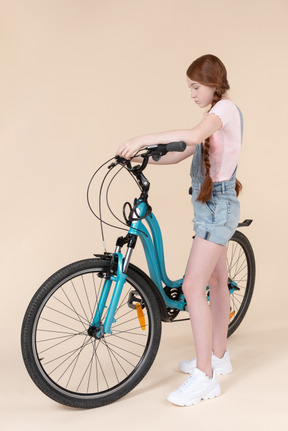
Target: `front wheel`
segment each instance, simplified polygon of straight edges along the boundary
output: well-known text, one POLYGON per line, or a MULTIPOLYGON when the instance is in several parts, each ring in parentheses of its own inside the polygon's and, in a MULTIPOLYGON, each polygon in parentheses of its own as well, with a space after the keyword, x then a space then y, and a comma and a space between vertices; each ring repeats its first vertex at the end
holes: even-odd
POLYGON ((230 320, 228 330, 228 336, 230 336, 238 327, 242 321, 249 307, 253 293, 255 281, 255 259, 252 247, 248 239, 243 233, 236 231, 227 244, 227 258, 228 280, 228 286, 230 293, 230 320))
MULTIPOLYGON (((127 278, 114 316, 115 318, 111 328, 112 333, 96 337, 89 329, 92 323, 103 285, 103 274, 107 269, 109 261, 102 259, 88 259, 71 264, 58 271, 45 282, 36 293, 30 302, 23 321, 21 338, 23 359, 27 369, 33 381, 47 396, 64 405, 80 408, 92 408, 112 403, 132 390, 143 378, 151 367, 159 346, 161 334, 161 319, 157 301, 147 282, 132 269, 128 269, 127 278)), ((113 282, 106 304, 109 305, 113 289, 113 282)))

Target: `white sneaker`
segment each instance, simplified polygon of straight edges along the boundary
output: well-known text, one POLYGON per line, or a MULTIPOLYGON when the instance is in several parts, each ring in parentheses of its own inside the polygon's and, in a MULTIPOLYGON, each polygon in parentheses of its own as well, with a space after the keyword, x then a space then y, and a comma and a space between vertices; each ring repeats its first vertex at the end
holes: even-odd
POLYGON ((189 406, 198 403, 202 400, 213 398, 221 394, 221 389, 217 379, 215 370, 213 370, 213 377, 209 378, 206 374, 197 368, 194 368, 188 379, 175 391, 169 394, 168 401, 176 405, 181 406, 189 406))
MULTIPOLYGON (((217 375, 221 375, 220 374, 224 375, 228 374, 232 372, 232 366, 230 360, 229 350, 227 350, 222 358, 218 358, 213 352, 212 355, 212 368, 215 369, 217 375)), ((179 364, 179 368, 182 372, 190 374, 197 366, 196 358, 195 358, 191 360, 181 361, 179 364)))

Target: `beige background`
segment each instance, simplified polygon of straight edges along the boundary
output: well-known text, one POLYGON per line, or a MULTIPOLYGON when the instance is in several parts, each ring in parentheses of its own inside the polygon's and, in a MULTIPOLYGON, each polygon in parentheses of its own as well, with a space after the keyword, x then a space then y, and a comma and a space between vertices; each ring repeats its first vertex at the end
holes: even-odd
MULTIPOLYGON (((175 0, 106 0, 1 0, 1 36, 0 46, 1 136, 1 319, 1 430, 76 429, 94 426, 109 429, 115 426, 122 430, 157 428, 236 430, 287 430, 287 330, 288 326, 287 299, 287 111, 288 41, 287 20, 288 4, 286 0, 207 0, 203 1, 175 0), (160 351, 148 376, 133 392, 119 402, 98 410, 78 411, 59 406, 41 394, 27 376, 20 354, 20 328, 24 312, 33 293, 50 274, 63 265, 103 250, 97 222, 89 212, 85 198, 87 182, 99 164, 111 157, 122 140, 143 133, 193 126, 201 117, 201 111, 191 102, 185 79, 185 70, 192 60, 205 53, 213 53, 222 59, 228 70, 232 98, 242 109, 245 119, 245 135, 238 176, 245 187, 241 198, 242 218, 253 218, 254 222, 245 232, 253 244, 257 261, 257 277, 255 294, 245 321, 229 341, 234 370, 233 375, 220 378, 223 395, 215 400, 185 409, 174 408, 165 401, 166 395, 184 380, 177 370, 177 362, 192 355, 194 350, 188 322, 172 325, 165 324, 160 351)), ((180 165, 167 167, 150 167, 147 171, 152 182, 151 203, 163 228, 168 272, 171 277, 181 276, 185 267, 192 231, 192 210, 187 192, 189 185, 189 160, 180 165)), ((111 251, 116 232, 107 230, 107 244, 111 251)), ((143 256, 139 252, 133 261, 143 267, 143 256)))

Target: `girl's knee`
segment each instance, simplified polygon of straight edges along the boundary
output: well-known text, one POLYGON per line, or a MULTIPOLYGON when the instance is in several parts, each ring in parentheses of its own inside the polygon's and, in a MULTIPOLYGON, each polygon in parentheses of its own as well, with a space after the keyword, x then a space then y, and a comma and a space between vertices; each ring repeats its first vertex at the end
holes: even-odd
POLYGON ((182 287, 182 290, 186 299, 189 297, 190 299, 194 297, 195 298, 201 296, 206 295, 206 285, 205 287, 203 283, 196 282, 191 280, 184 280, 182 287))

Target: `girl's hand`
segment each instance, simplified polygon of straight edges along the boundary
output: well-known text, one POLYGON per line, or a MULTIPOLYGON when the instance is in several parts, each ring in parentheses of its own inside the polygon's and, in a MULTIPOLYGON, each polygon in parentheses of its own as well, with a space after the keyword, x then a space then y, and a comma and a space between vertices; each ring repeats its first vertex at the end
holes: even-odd
POLYGON ((119 148, 118 150, 118 154, 122 157, 126 159, 129 159, 137 152, 142 148, 146 146, 144 143, 134 138, 124 142, 119 148))

